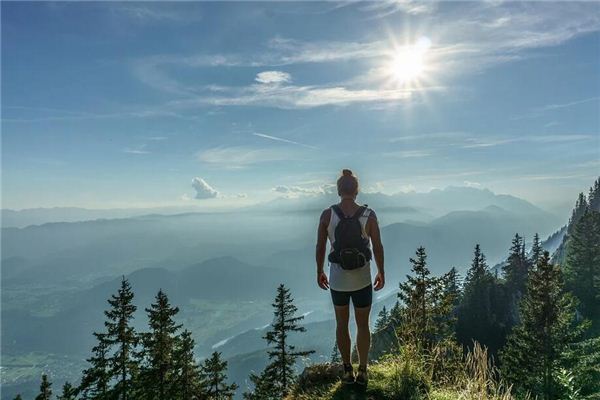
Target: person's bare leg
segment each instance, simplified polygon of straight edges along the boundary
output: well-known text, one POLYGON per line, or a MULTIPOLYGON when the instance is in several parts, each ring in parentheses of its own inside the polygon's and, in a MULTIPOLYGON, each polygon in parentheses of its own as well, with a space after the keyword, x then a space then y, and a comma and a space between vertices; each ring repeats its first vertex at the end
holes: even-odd
POLYGON ((340 352, 341 357, 344 364, 350 364, 351 354, 351 342, 349 330, 349 305, 345 306, 334 306, 335 310, 336 320, 336 335, 337 345, 340 352))
POLYGON ((366 367, 368 362, 368 355, 370 347, 370 333, 369 320, 371 305, 366 307, 355 307, 354 310, 357 327, 357 336, 356 340, 359 359, 359 366, 366 367))

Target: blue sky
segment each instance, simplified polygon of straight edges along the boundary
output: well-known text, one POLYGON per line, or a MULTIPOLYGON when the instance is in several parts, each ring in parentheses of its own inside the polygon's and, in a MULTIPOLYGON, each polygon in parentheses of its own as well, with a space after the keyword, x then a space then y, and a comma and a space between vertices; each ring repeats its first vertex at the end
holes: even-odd
POLYGON ((342 167, 355 169, 366 190, 388 193, 464 184, 516 195, 548 208, 572 203, 577 193, 587 189, 600 172, 600 3, 434 2, 393 1, 362 3, 117 3, 2 3, 2 207, 9 208, 76 206, 95 208, 198 205, 208 209, 265 201, 278 196, 309 195, 326 190, 342 167))

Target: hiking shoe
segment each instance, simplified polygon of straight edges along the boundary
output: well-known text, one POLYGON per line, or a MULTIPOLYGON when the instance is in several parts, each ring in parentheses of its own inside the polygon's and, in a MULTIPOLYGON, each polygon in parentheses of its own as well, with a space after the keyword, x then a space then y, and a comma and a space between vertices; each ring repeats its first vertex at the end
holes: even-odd
POLYGON ((368 382, 368 376, 366 367, 358 367, 358 372, 355 379, 355 382, 360 385, 366 386, 368 382))
POLYGON ((349 365, 344 365, 344 372, 342 376, 342 383, 345 384, 354 384, 355 380, 353 369, 351 364, 349 365))

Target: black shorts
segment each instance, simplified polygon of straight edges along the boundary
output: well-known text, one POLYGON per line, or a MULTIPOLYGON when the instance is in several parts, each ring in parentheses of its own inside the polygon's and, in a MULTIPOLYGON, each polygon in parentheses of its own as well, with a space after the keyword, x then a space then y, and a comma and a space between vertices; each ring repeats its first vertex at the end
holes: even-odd
POLYGON ((372 303, 372 296, 373 292, 371 284, 361 289, 353 291, 338 291, 331 289, 330 290, 333 303, 336 306, 348 306, 351 298, 354 306, 360 308, 370 306, 372 303))

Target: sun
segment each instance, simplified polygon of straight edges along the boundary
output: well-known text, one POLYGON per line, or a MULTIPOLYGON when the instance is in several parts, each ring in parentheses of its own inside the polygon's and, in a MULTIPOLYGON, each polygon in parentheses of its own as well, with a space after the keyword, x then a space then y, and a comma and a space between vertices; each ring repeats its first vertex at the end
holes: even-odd
POLYGON ((387 73, 388 77, 398 84, 409 85, 418 81, 423 78, 427 70, 426 59, 427 53, 431 45, 431 41, 425 37, 421 37, 416 43, 396 48, 390 53, 390 60, 387 69, 387 73))

